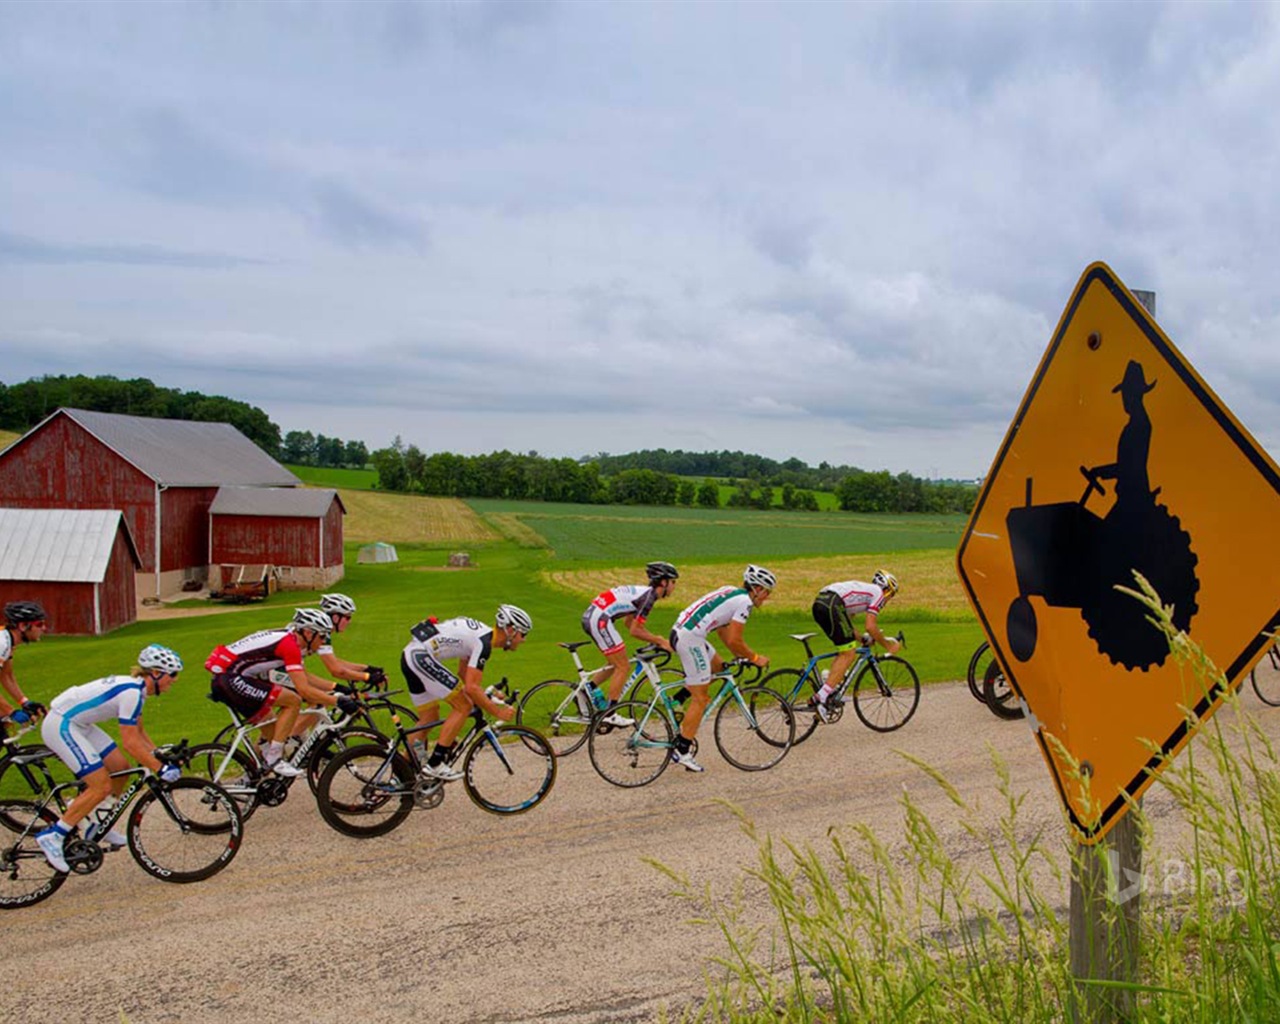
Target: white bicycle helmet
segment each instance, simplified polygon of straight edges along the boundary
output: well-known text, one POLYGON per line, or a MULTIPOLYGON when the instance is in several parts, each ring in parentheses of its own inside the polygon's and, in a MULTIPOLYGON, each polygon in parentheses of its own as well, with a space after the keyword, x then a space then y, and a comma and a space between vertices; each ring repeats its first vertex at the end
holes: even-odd
POLYGON ((772 590, 776 585, 776 576, 766 568, 752 564, 746 567, 743 579, 744 586, 748 588, 759 586, 772 590))
POLYGON ((331 614, 335 614, 349 617, 354 615, 356 608, 355 602, 348 596, 338 593, 330 593, 320 595, 319 603, 322 610, 331 614))
POLYGON ((872 583, 881 588, 887 597, 892 597, 898 592, 899 586, 897 579, 893 574, 883 570, 877 570, 872 577, 872 583))
POLYGON ((142 649, 139 653, 137 659, 138 666, 145 669, 154 670, 173 675, 180 673, 183 669, 183 662, 179 655, 170 648, 159 644, 150 644, 142 649))
POLYGON ((498 607, 495 623, 503 629, 512 630, 526 635, 531 631, 533 624, 530 616, 519 607, 509 604, 503 604, 498 607))
POLYGON ((305 629, 320 633, 327 637, 331 635, 333 628, 332 619, 328 613, 317 608, 297 608, 290 624, 296 629, 305 629))

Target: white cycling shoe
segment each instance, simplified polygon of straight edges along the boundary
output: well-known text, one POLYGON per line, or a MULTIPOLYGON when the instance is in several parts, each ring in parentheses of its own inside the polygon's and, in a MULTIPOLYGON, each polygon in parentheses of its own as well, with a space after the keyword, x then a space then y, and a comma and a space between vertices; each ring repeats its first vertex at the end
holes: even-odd
POLYGON ((454 769, 446 764, 443 763, 435 765, 427 764, 422 767, 421 772, 422 775, 444 781, 455 781, 461 779, 463 776, 461 772, 454 769))
POLYGON ((706 769, 698 763, 694 757, 692 751, 683 754, 678 750, 673 750, 672 757, 673 762, 682 766, 688 771, 701 773, 706 769))

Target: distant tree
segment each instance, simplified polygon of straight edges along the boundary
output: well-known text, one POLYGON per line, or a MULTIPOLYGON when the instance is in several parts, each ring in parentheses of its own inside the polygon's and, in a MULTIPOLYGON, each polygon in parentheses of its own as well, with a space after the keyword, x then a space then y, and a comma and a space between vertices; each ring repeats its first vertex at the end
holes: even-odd
POLYGON ((409 479, 405 467, 403 442, 398 434, 390 447, 377 450, 372 453, 371 460, 377 475, 377 485, 379 489, 396 492, 403 492, 409 490, 409 479))
POLYGON ((693 506, 697 492, 697 486, 693 481, 686 479, 681 479, 678 485, 676 499, 677 504, 684 507, 689 507, 693 506))
POLYGON ((281 452, 282 461, 293 464, 310 466, 316 464, 316 437, 309 431, 304 432, 295 430, 288 432, 285 436, 281 452))
POLYGON ((720 508, 720 501, 719 486, 715 480, 707 479, 697 488, 696 502, 699 507, 708 508, 720 508))
POLYGON ((364 441, 346 441, 342 459, 343 464, 351 468, 361 469, 365 467, 369 460, 369 453, 364 441))

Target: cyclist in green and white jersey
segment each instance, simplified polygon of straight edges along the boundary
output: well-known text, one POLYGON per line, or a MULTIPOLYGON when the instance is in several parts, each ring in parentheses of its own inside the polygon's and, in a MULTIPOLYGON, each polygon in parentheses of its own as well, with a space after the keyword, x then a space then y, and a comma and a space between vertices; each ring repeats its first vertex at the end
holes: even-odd
POLYGON ((671 633, 671 643, 681 662, 685 675, 685 685, 690 693, 672 759, 690 771, 701 772, 705 770, 694 758, 691 748, 709 700, 710 677, 723 668, 724 662, 711 643, 709 633, 717 633, 735 657, 744 659, 762 668, 768 666, 769 658, 752 651, 743 638, 743 629, 752 610, 766 602, 777 582, 773 572, 756 565, 746 567, 742 587, 725 586, 706 594, 681 612, 671 633))

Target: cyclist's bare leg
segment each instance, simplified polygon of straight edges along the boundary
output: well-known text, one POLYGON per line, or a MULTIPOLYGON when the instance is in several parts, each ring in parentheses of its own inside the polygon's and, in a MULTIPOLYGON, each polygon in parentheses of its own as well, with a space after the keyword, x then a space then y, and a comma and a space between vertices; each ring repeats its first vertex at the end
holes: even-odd
POLYGON ((828 671, 827 682, 820 687, 818 698, 824 701, 831 692, 838 687, 855 660, 858 652, 852 647, 846 650, 839 651, 834 658, 828 671))
POLYGON ((461 690, 456 690, 445 699, 451 709, 443 725, 436 746, 451 747, 456 739, 466 721, 472 709, 472 703, 461 690))
POLYGON ((59 820, 68 831, 73 827, 110 795, 114 794, 118 795, 123 789, 126 782, 125 778, 114 779, 110 777, 112 772, 126 770, 129 766, 129 761, 117 747, 103 758, 103 766, 80 779, 86 786, 69 805, 59 820))
POLYGON ((697 685, 686 685, 690 695, 685 706, 684 716, 680 726, 680 735, 690 741, 694 740, 709 701, 709 684, 697 685))
MULTIPOLYGON (((274 735, 288 737, 292 733, 300 711, 301 701, 297 693, 291 690, 281 690, 274 704, 277 714, 274 726, 274 735)), ((267 747, 278 755, 282 747, 281 743, 273 741, 267 747)))
MULTIPOLYGON (((620 698, 625 684, 629 675, 629 662, 625 648, 606 655, 611 671, 606 692, 611 703, 616 703, 620 698)), ((599 675, 606 670, 602 669, 599 675)))

